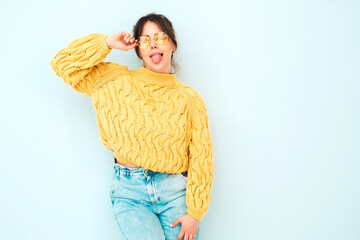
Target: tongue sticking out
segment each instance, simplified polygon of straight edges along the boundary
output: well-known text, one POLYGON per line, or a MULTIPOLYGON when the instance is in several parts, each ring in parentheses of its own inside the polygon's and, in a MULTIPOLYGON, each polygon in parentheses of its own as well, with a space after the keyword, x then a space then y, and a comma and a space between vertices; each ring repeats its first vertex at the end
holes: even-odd
POLYGON ((161 54, 156 54, 151 57, 151 58, 154 64, 158 64, 162 59, 162 58, 161 54))

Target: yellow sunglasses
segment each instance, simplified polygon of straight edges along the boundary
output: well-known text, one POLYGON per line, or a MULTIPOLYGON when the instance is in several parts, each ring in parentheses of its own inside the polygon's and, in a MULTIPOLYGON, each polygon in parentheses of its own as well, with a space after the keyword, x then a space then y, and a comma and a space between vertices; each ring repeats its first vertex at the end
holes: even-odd
MULTIPOLYGON (((154 35, 154 38, 157 44, 165 45, 168 41, 168 35, 164 32, 159 32, 154 35)), ((149 47, 150 46, 151 38, 148 36, 140 36, 137 42, 137 44, 140 48, 145 49, 149 47)))

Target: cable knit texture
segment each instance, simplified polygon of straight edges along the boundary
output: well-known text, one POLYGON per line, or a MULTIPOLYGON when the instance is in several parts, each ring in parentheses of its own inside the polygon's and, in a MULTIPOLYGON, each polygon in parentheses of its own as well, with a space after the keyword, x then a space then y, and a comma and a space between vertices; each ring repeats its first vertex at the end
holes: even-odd
POLYGON ((138 69, 130 70, 124 65, 103 61, 112 49, 108 48, 105 41, 107 34, 92 33, 71 41, 69 45, 61 50, 51 59, 50 64, 56 75, 62 78, 64 82, 77 91, 91 98, 95 112, 101 140, 104 146, 112 152, 119 162, 136 164, 140 166, 157 172, 178 173, 188 171, 188 180, 186 190, 186 197, 187 213, 194 218, 201 221, 209 207, 211 196, 214 169, 212 144, 209 127, 207 110, 202 96, 194 89, 180 82, 174 74, 156 73, 142 66, 138 69))

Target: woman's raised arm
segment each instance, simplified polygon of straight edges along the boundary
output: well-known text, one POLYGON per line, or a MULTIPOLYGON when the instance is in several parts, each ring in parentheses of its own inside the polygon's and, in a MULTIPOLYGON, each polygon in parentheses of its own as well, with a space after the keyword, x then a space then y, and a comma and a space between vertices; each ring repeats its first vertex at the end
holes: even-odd
POLYGON ((112 49, 112 46, 118 47, 120 42, 123 46, 132 45, 137 45, 134 43, 128 44, 122 35, 120 40, 117 40, 113 37, 108 39, 108 35, 100 33, 91 33, 77 39, 72 40, 69 45, 61 50, 51 59, 50 64, 56 75, 63 79, 64 82, 77 91, 87 96, 90 96, 92 87, 99 81, 101 81, 101 76, 102 76, 110 71, 113 71, 119 68, 124 68, 125 66, 110 62, 105 62, 103 61, 112 49), (110 48, 108 43, 112 44, 110 48), (112 41, 106 41, 110 39, 112 41))

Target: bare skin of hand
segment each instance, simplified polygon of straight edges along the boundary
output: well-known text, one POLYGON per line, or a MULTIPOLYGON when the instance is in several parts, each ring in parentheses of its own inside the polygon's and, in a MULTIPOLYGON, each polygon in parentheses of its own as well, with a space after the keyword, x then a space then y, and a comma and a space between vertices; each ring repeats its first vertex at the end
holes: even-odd
POLYGON ((171 227, 174 227, 180 223, 181 223, 181 228, 180 233, 177 239, 178 240, 191 240, 195 239, 196 234, 198 230, 199 222, 200 221, 192 217, 187 214, 186 214, 182 216, 181 216, 176 220, 172 223, 171 227), (181 237, 185 236, 184 237, 184 238, 181 237))
POLYGON ((108 48, 121 50, 126 51, 127 51, 136 47, 137 43, 137 40, 129 33, 125 31, 120 31, 120 32, 110 35, 106 37, 106 43, 108 47, 108 48))

